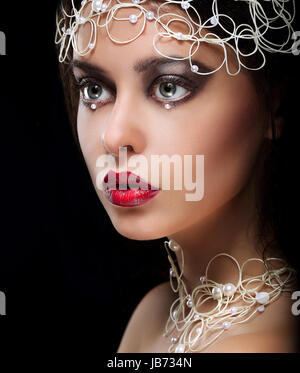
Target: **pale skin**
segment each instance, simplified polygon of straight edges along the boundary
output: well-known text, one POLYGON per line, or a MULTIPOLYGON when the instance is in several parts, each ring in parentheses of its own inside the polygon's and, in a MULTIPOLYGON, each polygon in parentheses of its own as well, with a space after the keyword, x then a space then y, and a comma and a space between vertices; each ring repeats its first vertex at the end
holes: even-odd
MULTIPOLYGON (((163 106, 171 100, 156 95, 156 88, 152 88, 151 96, 145 95, 146 88, 150 87, 159 75, 175 75, 185 77, 183 64, 164 66, 163 71, 147 73, 136 72, 133 68, 137 61, 153 57, 159 57, 153 48, 152 41, 156 32, 153 23, 147 23, 144 33, 133 42, 121 45, 112 42, 103 29, 99 30, 96 48, 88 56, 80 56, 74 51, 74 59, 106 70, 108 74, 96 83, 103 88, 104 103, 89 100, 88 104, 95 102, 98 109, 92 110, 80 100, 78 114, 78 134, 81 148, 96 191, 116 230, 125 237, 135 240, 150 240, 164 237, 176 240, 183 247, 185 260, 184 279, 189 291, 195 287, 209 260, 219 252, 225 252, 235 257, 240 263, 251 257, 261 257, 255 237, 254 189, 259 181, 254 171, 260 167, 262 157, 261 150, 264 142, 271 138, 270 116, 256 90, 249 73, 243 69, 236 77, 229 76, 224 68, 206 78, 198 78, 194 89, 185 87, 176 97, 177 105, 168 112, 163 106), (149 161, 152 154, 204 155, 205 159, 205 197, 200 201, 188 203, 185 199, 185 190, 163 190, 153 199, 143 205, 135 207, 119 207, 110 203, 96 186, 96 159, 103 154, 118 154, 120 146, 128 146, 127 157, 142 153, 149 161), (180 99, 191 94, 190 98, 181 103, 180 99), (113 89, 103 83, 108 80, 113 89)), ((296 352, 296 317, 291 314, 291 294, 283 294, 258 317, 246 323, 225 332, 215 344, 202 352, 296 352)), ((171 342, 162 336, 171 304, 175 299, 169 283, 160 285, 148 293, 139 304, 132 316, 117 352, 167 352, 171 342)), ((222 59, 219 48, 203 44, 192 58, 214 70, 222 59)), ((220 260, 213 266, 210 276, 214 281, 236 283, 236 272, 231 263, 220 260)), ((133 25, 128 22, 114 22, 110 30, 117 39, 126 40, 131 38, 133 25)), ((167 54, 186 57, 189 46, 175 39, 163 45, 167 54)), ((93 77, 79 63, 73 67, 75 78, 93 77)), ((79 45, 87 42, 87 34, 84 28, 79 32, 79 45)), ((273 114, 277 125, 283 119, 276 116, 278 100, 274 100, 273 114)), ((256 274, 262 269, 258 263, 251 266, 251 273, 256 274)), ((139 175, 149 181, 149 173, 139 175)), ((129 16, 128 11, 124 10, 119 16, 129 16)), ((233 71, 236 63, 230 59, 233 71)), ((178 255, 179 265, 182 259, 178 255)))

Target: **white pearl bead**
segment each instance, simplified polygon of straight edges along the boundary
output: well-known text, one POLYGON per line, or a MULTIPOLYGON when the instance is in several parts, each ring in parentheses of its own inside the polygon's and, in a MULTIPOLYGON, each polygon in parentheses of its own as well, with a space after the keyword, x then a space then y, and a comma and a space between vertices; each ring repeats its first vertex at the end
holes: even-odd
POLYGON ((95 45, 92 43, 90 43, 89 46, 90 49, 93 49, 95 45))
POLYGON ((81 2, 81 6, 84 6, 86 4, 86 0, 84 0, 81 2))
POLYGON ((71 35, 71 29, 69 27, 66 32, 67 35, 71 35))
POLYGON ((175 352, 176 353, 183 353, 185 348, 186 347, 182 344, 180 344, 176 347, 175 352))
POLYGON ((135 14, 131 14, 129 17, 129 21, 132 23, 136 23, 137 21, 137 16, 135 14))
POLYGON ((169 110, 170 108, 171 110, 171 105, 169 104, 165 104, 165 109, 169 110))
POLYGON ((257 303, 264 304, 268 302, 269 300, 269 294, 266 292, 260 292, 258 293, 257 293, 255 298, 257 303))
POLYGON ((225 321, 225 323, 224 321, 222 325, 225 330, 229 329, 231 325, 231 323, 227 321, 225 321))
POLYGON ((199 71, 199 67, 197 65, 193 65, 191 68, 192 72, 198 72, 199 71))
POLYGON ((177 38, 175 39, 182 40, 183 40, 183 35, 180 31, 179 33, 177 33, 175 37, 177 38))
POLYGON ((79 17, 78 22, 78 24, 84 24, 86 19, 83 17, 79 17))
POLYGON ((236 313, 237 311, 237 307, 231 307, 230 310, 231 313, 236 313))
POLYGON ((96 105, 94 104, 92 104, 91 107, 92 110, 96 110, 96 105))
POLYGON ((183 9, 188 9, 190 6, 189 2, 187 1, 182 1, 181 6, 183 9))
POLYGON ((201 276, 200 279, 201 284, 203 284, 206 279, 206 277, 205 276, 201 276))
POLYGON ((179 248, 181 248, 179 244, 178 244, 173 240, 171 239, 168 243, 170 249, 175 252, 179 250, 181 249, 179 248))
POLYGON ((259 312, 263 312, 265 308, 264 305, 262 305, 257 308, 257 309, 259 312))
POLYGON ((177 310, 173 311, 173 318, 176 319, 177 315, 177 311, 175 311, 177 310))
POLYGON ((236 289, 235 285, 231 284, 233 283, 228 283, 223 286, 223 294, 226 296, 231 296, 235 293, 236 289))
POLYGON ((153 11, 148 11, 146 14, 146 18, 150 21, 154 19, 154 15, 153 11))
POLYGON ((203 283, 205 282, 206 278, 206 276, 201 276, 200 279, 200 283, 204 284, 203 283))
POLYGON ((92 5, 92 9, 93 11, 98 12, 101 10, 103 0, 93 0, 92 5))
POLYGON ((101 11, 104 12, 107 8, 108 4, 104 3, 103 3, 101 7, 101 11))
POLYGON ((194 320, 199 320, 200 319, 200 315, 196 314, 194 316, 194 320))
POLYGON ((172 337, 171 339, 171 343, 174 344, 176 344, 178 340, 176 337, 172 337))
POLYGON ((222 296, 222 289, 218 287, 214 287, 212 290, 212 295, 213 299, 220 299, 222 296))
POLYGON ((173 268, 170 268, 170 276, 172 277, 176 277, 175 270, 174 272, 173 268))
POLYGON ((213 25, 216 25, 218 22, 217 18, 214 16, 210 19, 210 23, 213 25))
POLYGON ((189 308, 192 308, 193 304, 193 302, 190 298, 186 303, 189 308))

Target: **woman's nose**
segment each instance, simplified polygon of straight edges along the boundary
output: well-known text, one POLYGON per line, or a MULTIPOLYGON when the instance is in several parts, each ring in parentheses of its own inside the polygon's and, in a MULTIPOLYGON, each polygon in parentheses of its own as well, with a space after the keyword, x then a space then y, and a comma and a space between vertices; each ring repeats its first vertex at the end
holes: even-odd
MULTIPOLYGON (((116 157, 118 156, 119 151, 119 149, 117 153, 116 150, 111 150, 109 146, 106 143, 105 136, 105 132, 103 132, 101 138, 102 143, 103 147, 108 154, 111 154, 116 157)), ((125 147, 127 148, 127 151, 133 152, 134 150, 132 146, 133 145, 122 145, 118 148, 125 147)))
POLYGON ((102 144, 106 152, 113 155, 118 156, 120 147, 127 147, 127 151, 139 154, 143 152, 145 145, 145 134, 143 131, 143 127, 145 119, 142 115, 141 110, 141 103, 136 102, 134 94, 126 92, 124 96, 117 99, 113 108, 113 109, 108 118, 101 136, 102 144))

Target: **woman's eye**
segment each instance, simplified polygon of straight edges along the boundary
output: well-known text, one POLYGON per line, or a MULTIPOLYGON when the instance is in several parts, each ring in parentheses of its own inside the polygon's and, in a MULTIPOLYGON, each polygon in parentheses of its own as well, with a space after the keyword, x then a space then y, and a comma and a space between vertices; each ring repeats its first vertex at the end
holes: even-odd
POLYGON ((189 91, 188 90, 181 86, 172 82, 171 82, 165 81, 167 82, 160 83, 157 87, 155 93, 158 98, 163 99, 178 99, 185 95, 185 93, 189 91))
POLYGON ((94 101, 101 101, 105 100, 110 97, 110 93, 100 85, 98 84, 96 84, 92 83, 94 84, 89 84, 83 88, 83 96, 85 100, 94 101))
MULTIPOLYGON (((174 102, 183 102, 193 95, 194 89, 186 80, 176 76, 168 75, 170 76, 162 76, 152 83, 150 88, 148 94, 154 100, 162 102, 170 101, 174 102)), ((110 89, 106 89, 105 85, 99 83, 87 78, 85 78, 76 82, 75 86, 81 93, 82 103, 88 107, 92 104, 98 104, 98 107, 102 106, 108 103, 113 102, 116 95, 117 94, 110 89)))

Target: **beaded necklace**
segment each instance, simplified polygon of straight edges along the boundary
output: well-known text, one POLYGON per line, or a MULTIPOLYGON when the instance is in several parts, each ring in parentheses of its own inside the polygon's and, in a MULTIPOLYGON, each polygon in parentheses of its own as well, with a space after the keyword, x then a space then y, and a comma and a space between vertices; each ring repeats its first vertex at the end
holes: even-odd
POLYGON ((233 325, 246 322, 256 314, 264 311, 266 306, 276 300, 282 292, 292 291, 296 278, 296 271, 292 268, 281 258, 268 258, 264 261, 258 258, 251 258, 245 261, 241 266, 234 257, 226 253, 219 253, 210 260, 203 275, 199 279, 199 283, 189 294, 183 280, 184 266, 184 257, 182 247, 173 239, 163 242, 168 254, 168 259, 171 265, 170 272, 170 284, 173 291, 178 294, 178 298, 172 303, 168 320, 165 327, 164 337, 169 337, 171 343, 168 352, 184 353, 189 352, 198 352, 209 346, 221 335, 233 325), (211 264, 215 259, 221 256, 230 258, 238 268, 239 276, 236 284, 229 283, 223 284, 210 280, 208 276, 208 271, 211 264), (246 264, 252 261, 257 261, 263 263, 266 269, 264 273, 259 275, 245 278, 244 271, 246 264), (180 272, 171 255, 170 250, 181 253, 182 263, 180 272), (217 304, 207 312, 202 312, 201 307, 204 303, 212 302, 217 304), (275 269, 268 268, 271 262, 283 263, 280 267, 275 269))

